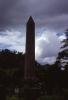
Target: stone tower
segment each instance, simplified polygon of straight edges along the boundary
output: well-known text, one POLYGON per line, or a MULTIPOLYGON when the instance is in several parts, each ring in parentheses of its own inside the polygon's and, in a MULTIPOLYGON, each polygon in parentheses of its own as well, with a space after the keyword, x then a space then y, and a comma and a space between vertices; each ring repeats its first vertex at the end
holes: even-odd
POLYGON ((35 58, 35 24, 32 17, 30 16, 26 26, 26 52, 25 59, 25 63, 24 76, 25 80, 33 80, 34 76, 34 72, 35 58))

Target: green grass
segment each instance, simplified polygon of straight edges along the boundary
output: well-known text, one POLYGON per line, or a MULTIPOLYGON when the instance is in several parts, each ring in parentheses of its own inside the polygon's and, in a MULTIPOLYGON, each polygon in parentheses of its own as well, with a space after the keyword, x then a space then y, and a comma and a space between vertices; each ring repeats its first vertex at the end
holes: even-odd
POLYGON ((54 95, 52 96, 42 96, 37 99, 38 100, 60 100, 60 97, 54 95))
POLYGON ((13 96, 11 97, 7 97, 7 100, 18 100, 17 97, 13 96))
POLYGON ((15 96, 9 97, 7 95, 7 99, 5 100, 25 100, 23 98, 19 98, 15 96))

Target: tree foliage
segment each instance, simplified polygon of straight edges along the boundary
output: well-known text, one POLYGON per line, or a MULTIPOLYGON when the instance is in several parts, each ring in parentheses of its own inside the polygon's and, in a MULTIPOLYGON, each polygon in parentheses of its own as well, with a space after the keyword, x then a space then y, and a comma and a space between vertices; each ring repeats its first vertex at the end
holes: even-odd
POLYGON ((68 65, 68 28, 65 33, 65 38, 62 42, 63 46, 62 45, 61 50, 58 55, 57 60, 59 62, 58 66, 62 69, 63 69, 67 70, 68 68, 67 69, 68 65))

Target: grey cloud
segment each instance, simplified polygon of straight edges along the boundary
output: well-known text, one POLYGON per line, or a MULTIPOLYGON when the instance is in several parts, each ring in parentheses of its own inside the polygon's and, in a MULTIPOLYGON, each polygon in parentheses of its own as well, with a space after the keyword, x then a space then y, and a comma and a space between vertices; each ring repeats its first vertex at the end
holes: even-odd
POLYGON ((57 0, 41 0, 43 1, 39 1, 39 5, 37 5, 37 7, 35 7, 34 11, 35 9, 33 16, 37 17, 36 18, 36 22, 38 25, 36 26, 40 27, 44 27, 48 29, 51 29, 55 31, 64 31, 67 27, 68 29, 68 1, 66 0, 59 0, 61 1, 57 0))
POLYGON ((35 9, 38 15, 40 12, 40 15, 43 15, 50 16, 48 15, 52 16, 56 15, 60 14, 58 15, 63 14, 67 14, 68 12, 68 1, 66 0, 59 0, 61 1, 57 0, 41 0, 43 1, 39 1, 39 4, 41 5, 37 5, 37 9, 35 6, 35 9))
POLYGON ((23 5, 23 3, 20 3, 20 1, 22 1, 22 0, 19 1, 17 0, 5 0, 5 1, 4 0, 0 0, 0 28, 5 28, 6 27, 8 28, 8 27, 12 27, 12 26, 15 27, 16 26, 18 27, 20 23, 21 24, 21 21, 23 21, 23 19, 24 17, 23 17, 25 15, 26 9, 25 6, 23 5), (22 18, 21 17, 22 17, 22 18), (21 19, 22 19, 22 20, 21 19), (21 21, 20 20, 21 20, 21 21))
POLYGON ((52 62, 53 64, 57 56, 61 46, 60 40, 59 39, 57 35, 56 37, 56 34, 48 31, 43 33, 42 33, 41 37, 36 40, 36 51, 35 49, 36 53, 36 60, 41 63, 43 64, 50 61, 50 64, 52 62))
POLYGON ((0 31, 0 36, 7 36, 6 32, 0 31))
POLYGON ((9 44, 10 45, 6 44, 0 43, 0 49, 7 49, 12 46, 9 44))
POLYGON ((32 15, 34 18, 36 22, 38 28, 39 27, 43 27, 48 28, 54 30, 61 30, 67 28, 68 24, 67 25, 68 21, 68 0, 27 0, 29 1, 25 0, 0 0, 0 29, 5 29, 10 27, 11 28, 21 28, 25 27, 25 24, 28 18, 28 16, 32 15), (65 16, 63 18, 63 15, 67 15, 65 16), (62 17, 59 17, 60 16, 62 17))

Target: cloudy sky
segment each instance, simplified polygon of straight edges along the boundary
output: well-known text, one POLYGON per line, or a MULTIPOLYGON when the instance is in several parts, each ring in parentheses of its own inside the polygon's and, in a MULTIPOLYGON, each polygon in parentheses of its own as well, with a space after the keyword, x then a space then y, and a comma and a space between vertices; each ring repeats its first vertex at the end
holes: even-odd
POLYGON ((68 27, 68 0, 0 0, 0 49, 4 49, 7 48, 13 50, 21 51, 25 52, 25 43, 26 27, 26 23, 29 17, 29 16, 33 16, 34 22, 35 20, 36 28, 36 49, 35 47, 36 55, 36 60, 42 64, 48 63, 52 63, 54 62, 57 55, 60 49, 61 45, 60 41, 64 38, 64 34, 63 33, 68 27), (59 35, 61 36, 57 36, 57 33, 61 34, 59 35))

